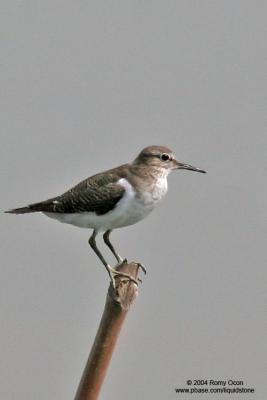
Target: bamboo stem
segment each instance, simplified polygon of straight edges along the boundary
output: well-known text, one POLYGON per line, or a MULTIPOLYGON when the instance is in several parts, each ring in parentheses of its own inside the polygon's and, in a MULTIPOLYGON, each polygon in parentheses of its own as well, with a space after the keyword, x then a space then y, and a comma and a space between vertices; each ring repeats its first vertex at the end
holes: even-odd
MULTIPOLYGON (((138 287, 134 282, 127 280, 123 277, 116 277, 116 290, 110 285, 107 295, 104 311, 100 323, 95 339, 86 364, 82 377, 75 396, 75 400, 97 400, 116 344, 120 331, 130 306, 138 294, 138 287)), ((130 274, 133 278, 137 278, 140 264, 133 263, 125 263, 118 267, 117 269, 125 273, 130 274)))

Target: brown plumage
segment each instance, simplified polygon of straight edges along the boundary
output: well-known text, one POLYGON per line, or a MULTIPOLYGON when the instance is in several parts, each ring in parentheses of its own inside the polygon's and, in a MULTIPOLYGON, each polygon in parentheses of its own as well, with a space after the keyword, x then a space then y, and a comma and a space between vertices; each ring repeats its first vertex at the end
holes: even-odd
POLYGON ((7 213, 18 214, 22 214, 36 212, 65 213, 94 212, 98 215, 102 215, 113 209, 122 197, 125 191, 123 187, 117 184, 117 180, 126 176, 127 164, 118 168, 109 170, 95 175, 82 181, 72 188, 61 195, 41 202, 31 204, 27 206, 6 211, 7 213))

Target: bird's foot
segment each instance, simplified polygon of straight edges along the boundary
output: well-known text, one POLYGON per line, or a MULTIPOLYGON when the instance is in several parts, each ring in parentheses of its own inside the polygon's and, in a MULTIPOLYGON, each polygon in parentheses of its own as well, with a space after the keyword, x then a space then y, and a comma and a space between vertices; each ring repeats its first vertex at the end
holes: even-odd
MULTIPOLYGON (((118 255, 119 259, 118 257, 118 262, 115 267, 115 269, 116 269, 123 264, 127 264, 128 261, 127 258, 122 258, 122 257, 118 255)), ((138 267, 142 269, 143 273, 146 275, 147 272, 145 266, 141 263, 137 262, 138 267)))
POLYGON ((127 280, 136 284, 137 286, 139 282, 130 275, 129 274, 118 271, 116 269, 109 266, 108 270, 109 272, 110 279, 115 290, 116 288, 116 277, 121 277, 126 279, 124 280, 127 280))
MULTIPOLYGON (((128 274, 123 273, 118 271, 117 269, 124 264, 127 264, 128 262, 127 258, 122 258, 122 257, 118 255, 118 262, 115 266, 114 268, 109 267, 111 268, 109 269, 115 271, 115 275, 114 274, 113 272, 113 277, 112 278, 110 273, 110 275, 113 286, 115 289, 115 276, 119 276, 121 276, 127 278, 131 281, 138 285, 138 282, 142 283, 142 280, 139 278, 135 279, 133 278, 128 274)), ((144 274, 146 275, 146 269, 142 263, 136 262, 138 263, 134 263, 139 267, 137 268, 141 268, 144 274)))

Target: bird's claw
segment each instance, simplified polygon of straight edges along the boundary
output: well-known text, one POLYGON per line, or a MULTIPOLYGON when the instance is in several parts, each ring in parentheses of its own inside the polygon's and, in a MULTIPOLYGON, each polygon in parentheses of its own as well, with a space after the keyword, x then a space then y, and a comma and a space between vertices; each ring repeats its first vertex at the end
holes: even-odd
MULTIPOLYGON (((118 278, 119 276, 127 278, 129 281, 134 282, 137 286, 139 281, 139 283, 142 283, 142 280, 139 278, 136 279, 131 276, 131 275, 118 271, 118 269, 116 269, 124 264, 127 264, 128 262, 127 258, 124 258, 120 257, 120 260, 117 265, 113 268, 110 267, 109 272, 110 270, 110 276, 114 289, 115 287, 115 279, 116 275, 118 278)), ((138 269, 141 268, 144 274, 146 275, 146 269, 142 263, 136 262, 138 263, 134 263, 137 265, 138 269)))
POLYGON ((116 287, 116 277, 120 277, 124 278, 130 282, 132 282, 136 284, 138 287, 138 280, 135 279, 130 275, 129 274, 118 271, 117 270, 110 267, 109 269, 109 273, 112 284, 115 289, 116 287))
POLYGON ((137 263, 138 267, 142 269, 143 273, 146 275, 147 272, 146 269, 142 263, 137 263))

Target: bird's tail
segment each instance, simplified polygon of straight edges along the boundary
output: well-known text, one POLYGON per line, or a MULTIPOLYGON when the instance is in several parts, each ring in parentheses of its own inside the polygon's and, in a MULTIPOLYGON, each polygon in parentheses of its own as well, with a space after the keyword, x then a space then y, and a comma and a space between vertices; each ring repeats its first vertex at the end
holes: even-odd
POLYGON ((17 214, 21 214, 37 212, 53 212, 55 207, 53 202, 54 198, 53 198, 45 201, 31 204, 27 206, 13 209, 7 210, 6 209, 5 213, 17 214))
POLYGON ((36 209, 35 209, 30 205, 28 206, 23 207, 7 210, 6 209, 5 213, 18 214, 22 214, 36 212, 40 211, 36 209))

